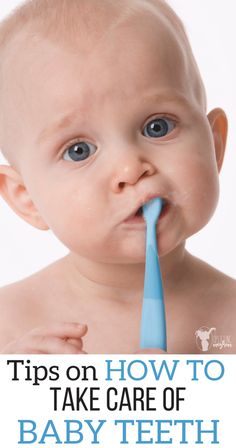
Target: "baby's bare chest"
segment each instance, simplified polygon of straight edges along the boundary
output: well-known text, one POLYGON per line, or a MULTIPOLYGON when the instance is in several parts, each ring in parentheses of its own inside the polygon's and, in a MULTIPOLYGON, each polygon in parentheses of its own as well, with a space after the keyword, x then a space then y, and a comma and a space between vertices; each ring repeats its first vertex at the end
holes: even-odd
MULTIPOLYGON (((89 300, 85 297, 73 297, 59 288, 31 294, 20 299, 14 312, 14 322, 12 318, 12 330, 9 334, 13 338, 21 337, 31 329, 57 322, 71 322, 84 323, 88 325, 88 332, 84 338, 84 350, 89 353, 134 353, 140 350, 140 326, 142 301, 136 306, 124 307, 103 301, 89 300)), ((200 295, 189 296, 182 299, 178 297, 172 298, 166 297, 167 334, 168 348, 168 353, 235 353, 236 349, 234 316, 236 307, 232 308, 232 303, 214 296, 204 297, 200 295)))

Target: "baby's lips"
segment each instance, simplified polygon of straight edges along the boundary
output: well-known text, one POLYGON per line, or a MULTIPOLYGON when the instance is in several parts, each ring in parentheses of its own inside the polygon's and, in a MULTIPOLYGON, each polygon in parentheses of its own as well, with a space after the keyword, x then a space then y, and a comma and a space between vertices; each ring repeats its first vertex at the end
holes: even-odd
POLYGON ((142 199, 139 200, 133 210, 124 220, 125 221, 127 221, 135 217, 136 216, 142 216, 142 208, 144 204, 155 198, 160 197, 161 197, 160 194, 154 193, 156 194, 154 194, 148 193, 150 194, 143 195, 142 199))
POLYGON ((170 202, 168 200, 164 199, 163 198, 163 203, 161 213, 159 219, 160 219, 164 216, 166 215, 170 208, 170 202))
POLYGON ((147 196, 148 201, 147 199, 146 201, 142 203, 142 206, 149 201, 156 198, 161 198, 162 200, 162 208, 159 219, 167 212, 170 206, 170 201, 163 195, 159 194, 157 195, 151 195, 147 196))

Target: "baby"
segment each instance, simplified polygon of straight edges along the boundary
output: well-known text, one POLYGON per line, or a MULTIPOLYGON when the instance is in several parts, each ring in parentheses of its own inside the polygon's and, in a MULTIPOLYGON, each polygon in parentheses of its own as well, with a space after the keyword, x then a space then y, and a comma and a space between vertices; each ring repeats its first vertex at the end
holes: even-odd
POLYGON ((207 114, 204 87, 182 24, 170 7, 162 0, 34 0, 26 2, 1 24, 0 32, 0 147, 9 164, 0 166, 0 192, 15 212, 31 225, 43 230, 51 229, 70 251, 68 255, 26 279, 4 287, 0 292, 0 353, 51 353, 63 354, 98 353, 137 353, 139 349, 139 332, 143 290, 145 258, 145 221, 140 212, 141 205, 158 195, 166 201, 156 228, 165 297, 169 353, 198 353, 202 350, 211 353, 235 353, 236 281, 188 253, 185 248, 186 239, 200 230, 211 218, 218 201, 218 174, 222 165, 227 135, 227 120, 224 111, 218 108, 207 114), (230 344, 223 344, 221 352, 216 342, 223 335, 230 335, 230 344), (202 346, 200 334, 210 335, 202 346))

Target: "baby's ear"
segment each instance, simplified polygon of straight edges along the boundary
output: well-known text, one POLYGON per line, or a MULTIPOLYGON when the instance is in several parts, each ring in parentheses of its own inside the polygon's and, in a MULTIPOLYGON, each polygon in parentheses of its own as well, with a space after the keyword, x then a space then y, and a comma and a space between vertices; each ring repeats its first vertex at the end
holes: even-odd
POLYGON ((214 141, 216 160, 219 172, 220 172, 223 162, 226 145, 227 138, 228 124, 226 115, 224 111, 220 108, 216 108, 211 111, 208 115, 208 119, 211 127, 214 141))
POLYGON ((0 165, 0 193, 5 200, 8 204, 14 211, 18 215, 33 226, 42 230, 47 230, 48 227, 41 217, 38 211, 30 197, 28 192, 20 175, 13 167, 5 165, 0 165))

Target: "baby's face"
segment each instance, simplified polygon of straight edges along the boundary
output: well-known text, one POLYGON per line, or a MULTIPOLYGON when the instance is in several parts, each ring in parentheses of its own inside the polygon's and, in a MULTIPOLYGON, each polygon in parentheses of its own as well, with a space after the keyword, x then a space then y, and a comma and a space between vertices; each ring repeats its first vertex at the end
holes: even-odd
POLYGON ((157 228, 160 255, 167 254, 188 237, 206 224, 214 210, 218 195, 218 176, 211 130, 204 109, 196 97, 191 81, 185 71, 185 61, 181 48, 164 28, 155 26, 151 19, 142 22, 124 25, 86 51, 64 48, 42 40, 15 62, 15 76, 20 76, 20 81, 14 92, 14 103, 11 110, 15 128, 13 134, 14 144, 19 146, 18 168, 29 192, 43 219, 65 245, 85 258, 114 262, 144 261, 145 248, 145 221, 136 214, 141 205, 154 196, 161 196, 166 203, 157 228))

